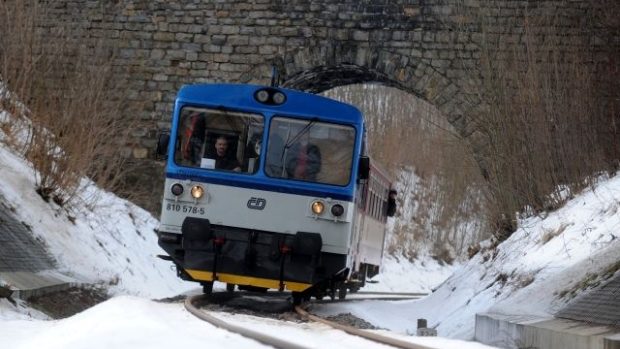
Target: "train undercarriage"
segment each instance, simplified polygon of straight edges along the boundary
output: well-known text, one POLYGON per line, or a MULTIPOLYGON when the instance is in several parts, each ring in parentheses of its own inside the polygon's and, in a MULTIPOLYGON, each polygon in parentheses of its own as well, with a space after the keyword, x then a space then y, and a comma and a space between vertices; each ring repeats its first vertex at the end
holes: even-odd
POLYGON ((312 297, 319 299, 326 297, 337 298, 345 298, 348 291, 354 292, 364 285, 366 272, 350 272, 346 265, 347 255, 321 252, 322 244, 321 234, 316 233, 298 232, 294 235, 214 225, 210 224, 208 220, 188 217, 183 223, 182 234, 159 232, 159 245, 169 254, 161 258, 172 261, 177 267, 178 276, 185 280, 199 282, 206 294, 212 291, 214 281, 225 282, 230 292, 236 288, 256 291, 272 289, 293 291, 293 297, 297 302, 312 297))

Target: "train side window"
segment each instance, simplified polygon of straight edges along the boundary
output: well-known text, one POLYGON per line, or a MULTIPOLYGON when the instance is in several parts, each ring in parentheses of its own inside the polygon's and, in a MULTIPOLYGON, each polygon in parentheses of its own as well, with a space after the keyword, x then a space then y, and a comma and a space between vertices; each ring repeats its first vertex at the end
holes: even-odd
POLYGON ((373 205, 372 216, 376 218, 377 216, 377 197, 376 192, 373 191, 373 205))
POLYGON ((380 216, 382 221, 386 220, 387 198, 387 190, 385 187, 385 183, 381 183, 381 197, 380 204, 381 212, 380 216))

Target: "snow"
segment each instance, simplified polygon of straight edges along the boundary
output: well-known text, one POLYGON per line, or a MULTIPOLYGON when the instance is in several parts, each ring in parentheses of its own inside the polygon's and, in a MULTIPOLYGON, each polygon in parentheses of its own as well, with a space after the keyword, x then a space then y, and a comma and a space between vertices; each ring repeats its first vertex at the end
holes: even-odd
POLYGON ((4 145, 0 143, 0 195, 10 204, 18 218, 31 226, 33 233, 47 244, 51 253, 58 259, 61 271, 83 282, 108 285, 113 294, 133 294, 148 297, 162 297, 175 295, 189 289, 191 286, 180 281, 170 269, 170 263, 157 259, 156 255, 164 252, 157 246, 157 238, 154 230, 157 226, 157 220, 144 210, 124 200, 90 185, 86 186, 81 198, 82 205, 76 209, 66 209, 53 203, 43 201, 36 192, 31 169, 24 160, 4 145), (93 198, 99 198, 93 206, 93 198))
MULTIPOLYGON (((267 346, 215 327, 196 318, 185 310, 181 303, 165 304, 129 296, 118 296, 65 320, 55 321, 29 321, 21 319, 3 321, 0 331, 3 347, 18 349, 42 348, 53 349, 92 348, 138 348, 165 349, 174 347, 191 348, 203 347, 207 343, 210 348, 267 348, 267 346)), ((227 321, 246 326, 250 325, 255 330, 277 336, 282 339, 294 340, 310 347, 320 348, 327 347, 350 348, 390 348, 360 338, 347 335, 342 332, 320 324, 306 323, 299 324, 291 322, 222 313, 214 314, 227 321)), ((439 348, 478 349, 492 348, 480 344, 436 338, 418 338, 399 336, 399 339, 439 348)))
POLYGON ((430 293, 435 288, 449 277, 458 266, 441 263, 429 256, 424 256, 413 261, 411 261, 403 257, 398 257, 389 255, 385 255, 383 259, 380 273, 371 279, 362 290, 367 291, 397 292, 420 293, 430 293))
MULTIPOLYGON (((226 321, 244 325, 252 324, 255 330, 276 335, 283 339, 298 342, 311 347, 322 348, 328 347, 349 348, 390 348, 392 347, 373 343, 365 339, 357 337, 344 335, 340 330, 336 330, 326 325, 312 322, 304 323, 300 325, 296 323, 273 320, 244 315, 240 316, 222 313, 218 316, 226 321)), ((416 344, 424 345, 435 348, 481 349, 494 348, 477 343, 434 337, 416 337, 405 335, 400 335, 384 330, 375 330, 369 332, 374 332, 401 340, 416 344)))
POLYGON ((256 342, 214 327, 200 320, 184 310, 182 304, 164 304, 129 296, 119 296, 98 305, 72 317, 61 321, 29 321, 21 320, 3 321, 1 330, 3 347, 19 349, 35 348, 61 349, 82 348, 173 348, 178 347, 197 348, 209 343, 209 347, 257 348, 264 347, 256 342))
POLYGON ((392 302, 365 302, 361 305, 338 305, 321 307, 320 312, 326 316, 347 311, 378 326, 402 333, 412 333, 416 318, 426 318, 429 326, 437 329, 440 336, 465 339, 473 339, 475 313, 488 312, 511 314, 532 315, 545 318, 552 317, 569 299, 561 296, 570 290, 575 290, 581 281, 604 270, 620 260, 620 214, 620 176, 601 180, 598 185, 585 191, 561 208, 542 217, 531 217, 520 221, 518 230, 495 248, 487 241, 481 252, 459 268, 430 296, 420 300, 392 302))

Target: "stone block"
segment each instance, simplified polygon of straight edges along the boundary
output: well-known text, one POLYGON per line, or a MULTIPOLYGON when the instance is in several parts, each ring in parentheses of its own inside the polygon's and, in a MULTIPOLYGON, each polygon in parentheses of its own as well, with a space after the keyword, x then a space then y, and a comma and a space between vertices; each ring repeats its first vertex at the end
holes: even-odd
POLYGON ((221 30, 221 34, 228 35, 235 34, 239 34, 239 32, 240 30, 238 26, 228 25, 224 26, 222 26, 221 30))
POLYGON ((212 34, 210 43, 214 45, 221 45, 225 44, 227 40, 227 36, 225 35, 213 35, 212 34))
POLYGON ((217 53, 221 52, 221 46, 218 45, 206 44, 202 46, 202 50, 205 52, 212 53, 217 53))
POLYGON ((206 43, 210 43, 211 41, 211 40, 210 36, 202 34, 195 34, 192 41, 195 43, 205 44, 206 43))
POLYGON ((234 49, 235 54, 236 53, 243 54, 253 54, 258 52, 258 47, 256 46, 236 46, 234 49))
POLYGON ((175 34, 170 32, 158 32, 154 34, 153 35, 153 39, 157 41, 174 41, 175 39, 175 34))
POLYGON ((149 152, 147 148, 141 147, 136 147, 132 149, 132 154, 134 158, 139 159, 143 159, 147 158, 149 152))
POLYGON ((186 56, 186 60, 191 62, 194 61, 198 60, 198 53, 196 52, 187 52, 186 56))
POLYGON ((168 76, 165 74, 156 74, 153 76, 153 80, 158 81, 166 81, 168 80, 168 76))
POLYGON ((213 62, 222 63, 230 62, 229 61, 230 56, 226 54, 214 54, 213 57, 213 62))
POLYGON ((273 45, 262 45, 258 47, 258 53, 261 54, 265 54, 269 55, 273 54, 277 52, 277 47, 273 45))
POLYGON ((369 33, 364 31, 354 30, 352 36, 353 40, 358 41, 368 41, 369 39, 369 33))
POLYGON ((227 42, 230 45, 237 46, 244 45, 248 45, 249 41, 249 37, 247 36, 232 35, 228 37, 227 42))
POLYGON ((191 42, 193 38, 193 34, 185 33, 176 33, 175 36, 175 41, 180 42, 191 42))

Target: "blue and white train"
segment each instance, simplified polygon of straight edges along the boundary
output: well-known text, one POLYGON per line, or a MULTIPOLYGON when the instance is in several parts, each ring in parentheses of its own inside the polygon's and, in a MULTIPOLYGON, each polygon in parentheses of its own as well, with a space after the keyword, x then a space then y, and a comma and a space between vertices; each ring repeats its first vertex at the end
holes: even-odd
POLYGON ((378 272, 383 249, 386 216, 394 214, 395 202, 388 177, 364 153, 365 134, 363 116, 355 107, 320 96, 282 88, 240 84, 206 84, 183 86, 176 99, 170 134, 160 138, 157 153, 167 156, 165 186, 159 232, 159 244, 167 254, 164 258, 174 263, 181 278, 202 283, 205 292, 211 292, 215 280, 226 283, 228 288, 291 290, 296 299, 313 296, 320 298, 326 295, 344 297, 348 289, 354 291, 363 285, 366 274, 378 272))

